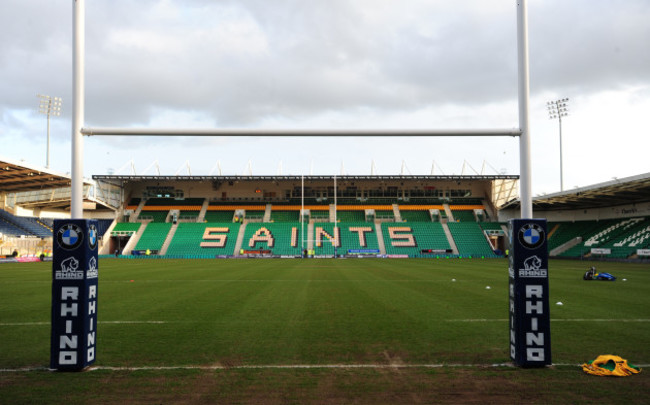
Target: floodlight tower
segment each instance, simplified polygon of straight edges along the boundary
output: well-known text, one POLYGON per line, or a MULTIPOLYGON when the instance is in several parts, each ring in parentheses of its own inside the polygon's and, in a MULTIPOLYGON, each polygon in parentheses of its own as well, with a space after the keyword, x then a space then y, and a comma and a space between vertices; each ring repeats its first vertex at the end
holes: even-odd
POLYGON ((564 98, 558 100, 547 102, 547 107, 550 119, 558 119, 559 123, 560 156, 560 171, 561 191, 565 190, 564 189, 563 184, 563 165, 562 142, 562 118, 569 115, 568 104, 569 98, 564 98))
POLYGON ((43 114, 47 116, 47 140, 46 163, 46 168, 50 168, 50 116, 61 116, 62 98, 58 97, 51 97, 51 96, 39 94, 36 96, 40 98, 39 107, 39 113, 43 114))

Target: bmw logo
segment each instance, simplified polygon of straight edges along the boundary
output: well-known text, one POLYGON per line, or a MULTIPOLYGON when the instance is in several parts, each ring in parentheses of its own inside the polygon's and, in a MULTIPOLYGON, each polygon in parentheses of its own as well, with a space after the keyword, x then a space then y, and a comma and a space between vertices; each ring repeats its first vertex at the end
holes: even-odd
POLYGON ((541 247, 545 240, 545 233, 544 229, 540 226, 534 223, 524 225, 519 231, 518 235, 518 239, 522 246, 529 249, 535 249, 541 247))
POLYGON ((97 242, 98 238, 97 233, 97 229, 95 225, 91 224, 88 228, 88 243, 91 250, 94 250, 97 246, 97 242))
POLYGON ((57 237, 57 241, 59 246, 64 249, 69 250, 73 250, 79 247, 83 240, 83 231, 78 225, 74 224, 65 224, 58 230, 57 237))

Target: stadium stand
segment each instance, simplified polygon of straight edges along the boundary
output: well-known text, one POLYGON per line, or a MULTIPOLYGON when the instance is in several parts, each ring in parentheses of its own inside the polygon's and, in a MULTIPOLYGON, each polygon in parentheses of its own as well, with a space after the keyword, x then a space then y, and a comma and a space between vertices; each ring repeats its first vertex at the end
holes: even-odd
POLYGON ((208 207, 208 210, 205 215, 205 222, 212 223, 227 222, 231 222, 233 221, 235 210, 219 211, 210 211, 208 207))
POLYGON ((98 221, 97 219, 98 227, 97 225, 98 235, 99 235, 103 237, 109 228, 113 221, 114 220, 108 219, 99 219, 98 221))
POLYGON ((503 231, 502 226, 508 224, 496 222, 480 222, 480 226, 482 230, 486 231, 488 230, 492 230, 503 231))
POLYGON ((38 221, 36 218, 28 217, 21 217, 15 216, 8 212, 0 209, 0 232, 8 235, 19 236, 23 235, 28 236, 33 236, 43 238, 52 237, 52 228, 49 229, 38 221))
POLYGON ((5 219, 4 218, 0 218, 0 233, 3 233, 4 235, 13 236, 20 236, 25 234, 25 231, 20 229, 14 225, 10 223, 5 219))
MULTIPOLYGON (((176 210, 180 212, 177 219, 196 220, 205 200, 204 198, 189 198, 185 199, 165 198, 149 198, 146 202, 138 218, 140 220, 151 220, 156 223, 166 222, 168 215, 171 210, 176 210)), ((127 208, 135 208, 134 202, 139 201, 139 199, 132 199, 127 208)))
POLYGON ((143 209, 140 214, 138 218, 140 220, 150 220, 155 223, 162 223, 166 222, 167 217, 169 213, 169 210, 159 211, 152 211, 143 209))
POLYGON ((362 210, 337 210, 336 217, 338 222, 344 222, 348 223, 359 222, 365 222, 365 212, 362 210))
POLYGON ((431 217, 428 210, 402 210, 402 207, 400 207, 400 212, 403 222, 432 222, 431 217))
POLYGON ((280 210, 279 211, 273 210, 271 213, 271 220, 274 222, 298 222, 300 214, 299 210, 290 211, 286 211, 280 210))
POLYGON ((590 256, 592 248, 599 248, 611 240, 623 240, 627 235, 635 233, 629 229, 635 229, 635 225, 639 223, 643 219, 611 219, 600 221, 585 221, 586 227, 576 231, 582 239, 582 242, 559 254, 562 257, 579 257, 590 256))
POLYGON ((166 253, 166 257, 189 258, 213 258, 219 255, 233 255, 240 227, 239 223, 226 222, 218 223, 214 222, 204 223, 194 223, 188 222, 178 224, 176 231, 166 253))
MULTIPOLYGON (((451 249, 441 224, 437 222, 423 223, 424 222, 416 223, 397 224, 395 223, 382 223, 381 226, 384 244, 388 255, 407 255, 410 257, 431 257, 431 255, 423 255, 422 250, 427 249, 445 251, 451 249)), ((446 255, 441 253, 439 255, 446 255)))
MULTIPOLYGON (((313 242, 313 249, 317 256, 324 255, 334 255, 335 253, 340 254, 345 253, 341 248, 341 237, 337 238, 334 229, 335 223, 327 222, 325 223, 320 223, 314 224, 314 229, 313 234, 309 236, 313 242)), ((338 230, 338 234, 341 235, 341 227, 339 223, 338 230)))
POLYGON ((448 226, 461 257, 497 257, 491 247, 485 236, 481 227, 477 222, 449 222, 448 226))
POLYGON ((310 209, 310 219, 320 222, 329 222, 329 206, 312 206, 310 209))
POLYGON ((625 221, 621 221, 611 227, 611 231, 599 237, 604 237, 607 239, 598 242, 598 248, 605 249, 609 249, 611 253, 606 256, 612 258, 626 258, 635 254, 637 249, 644 249, 650 242, 650 218, 632 218, 625 221))
POLYGON ((602 225, 602 223, 598 221, 577 221, 573 222, 549 222, 547 226, 549 233, 548 245, 550 251, 561 246, 566 243, 580 237, 598 232, 598 230, 602 225))
POLYGON ((342 222, 337 225, 339 239, 336 239, 334 231, 334 223, 318 223, 314 225, 312 237, 314 249, 316 255, 333 255, 336 247, 336 253, 339 255, 346 254, 351 250, 369 250, 379 254, 379 244, 375 224, 370 222, 360 221, 356 222, 342 222))
POLYGON ((341 249, 343 254, 351 250, 374 250, 379 251, 379 244, 377 239, 377 235, 374 223, 364 222, 359 222, 340 224, 341 230, 340 234, 341 238, 341 249))
MULTIPOLYGON (((186 254, 199 257, 205 250, 193 246, 212 239, 204 239, 205 228, 212 224, 227 225, 229 246, 224 255, 239 254, 233 249, 247 248, 246 243, 263 227, 274 237, 273 255, 294 254, 298 250, 291 242, 292 228, 301 228, 300 208, 306 209, 305 238, 312 243, 319 240, 320 246, 313 246, 317 254, 333 255, 332 238, 335 218, 341 230, 339 252, 376 245, 388 254, 431 257, 421 251, 431 249, 449 257, 449 249, 461 256, 490 256, 492 248, 507 249, 507 237, 504 233, 504 223, 489 222, 488 218, 514 218, 517 214, 516 195, 510 189, 503 191, 501 196, 492 196, 497 181, 516 181, 516 176, 488 176, 484 179, 449 179, 444 176, 352 176, 346 177, 312 176, 308 179, 294 176, 214 176, 198 179, 191 185, 187 179, 150 179, 134 180, 130 177, 104 176, 113 184, 121 184, 128 201, 123 204, 123 213, 111 234, 117 239, 108 241, 119 248, 129 241, 128 249, 141 250, 145 247, 154 250, 163 242, 164 253, 174 257, 186 254), (348 230, 352 227, 370 227, 366 242, 359 242, 359 234, 348 230), (147 223, 141 235, 129 240, 128 236, 139 229, 141 221, 147 223), (162 224, 157 241, 153 241, 156 228, 155 224, 162 224), (335 180, 339 181, 337 198, 333 196, 335 180), (196 198, 181 198, 190 194, 196 198), (198 227, 187 226, 199 222, 198 227)), ((629 202, 629 185, 619 185, 620 181, 605 184, 601 193, 608 198, 584 198, 583 193, 599 193, 598 187, 588 187, 578 193, 572 191, 534 200, 535 207, 550 218, 571 218, 569 222, 548 222, 548 247, 561 257, 591 256, 591 249, 602 249, 611 253, 593 252, 610 258, 631 258, 640 249, 647 249, 650 238, 646 185, 650 180, 649 174, 631 178, 636 201, 629 202), (610 210, 612 187, 620 194, 610 210), (581 209, 584 203, 590 211, 581 209)), ((6 234, 22 234, 21 227, 0 220, 6 234)), ((44 220, 31 218, 24 221, 44 224, 44 220)), ((219 244, 220 233, 208 234, 219 244)), ((107 211, 96 216, 106 218, 107 211)), ((264 231, 259 236, 263 241, 264 231)), ((643 257, 647 252, 638 252, 643 257)))
MULTIPOLYGON (((269 250, 275 255, 282 255, 297 256, 301 254, 301 240, 300 233, 302 225, 298 222, 286 222, 270 223, 247 223, 241 247, 242 250, 269 250)), ((305 231, 308 229, 305 224, 305 231)))
POLYGON ((134 250, 140 250, 142 251, 149 250, 157 252, 161 249, 166 238, 171 228, 172 224, 170 223, 160 223, 152 222, 147 225, 138 242, 134 250))
POLYGON ((264 216, 265 212, 266 211, 260 210, 246 210, 245 214, 245 218, 249 220, 262 220, 264 216))
POLYGON ((131 234, 137 232, 141 225, 140 223, 130 223, 118 222, 113 229, 111 233, 114 236, 131 234))
POLYGON ((472 210, 452 210, 452 214, 454 218, 457 222, 476 222, 476 219, 472 210))
POLYGON ((393 210, 376 210, 375 213, 375 218, 378 219, 385 219, 394 220, 395 216, 393 210))

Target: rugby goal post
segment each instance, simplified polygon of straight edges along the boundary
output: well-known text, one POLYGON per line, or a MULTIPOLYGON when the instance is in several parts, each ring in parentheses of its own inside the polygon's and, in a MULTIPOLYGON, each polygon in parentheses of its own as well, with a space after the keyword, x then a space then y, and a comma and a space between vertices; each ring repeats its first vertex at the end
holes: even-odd
POLYGON ((512 129, 475 129, 463 130, 453 129, 412 130, 362 129, 306 129, 302 130, 290 129, 189 129, 179 128, 175 129, 129 128, 89 128, 84 126, 85 87, 85 0, 74 0, 73 19, 73 95, 71 181, 71 219, 83 219, 83 136, 135 135, 140 136, 326 136, 425 136, 429 137, 438 136, 454 137, 465 136, 485 136, 489 137, 508 136, 516 136, 520 138, 520 197, 522 218, 532 218, 532 213, 529 111, 529 79, 527 9, 527 0, 516 0, 517 8, 518 85, 519 126, 512 129))
POLYGON ((83 222, 83 136, 104 135, 175 136, 449 136, 518 136, 520 140, 520 187, 521 219, 510 221, 510 238, 514 242, 509 264, 510 330, 510 355, 518 366, 542 366, 551 364, 550 349, 550 327, 548 285, 548 255, 545 220, 532 220, 531 167, 529 112, 529 68, 527 0, 516 0, 517 12, 518 96, 519 123, 517 129, 451 130, 416 130, 354 129, 350 130, 308 129, 304 130, 266 129, 182 129, 84 128, 85 86, 85 0, 73 0, 73 96, 71 184, 71 220, 62 222, 56 236, 58 245, 65 254, 55 255, 54 270, 64 274, 63 264, 55 262, 67 256, 71 250, 82 249, 80 261, 89 262, 84 271, 68 271, 58 280, 54 274, 51 361, 51 368, 79 370, 94 362, 96 309, 97 297, 96 225, 87 220, 83 222), (77 341, 67 335, 78 330, 88 337, 88 350, 83 361, 79 361, 66 351, 58 351, 62 347, 77 348, 77 341), (84 273, 79 286, 66 285, 69 274, 84 273), (91 314, 87 311, 83 317, 76 319, 78 303, 92 309, 91 314), (57 324, 58 303, 61 309, 61 317, 74 315, 75 319, 65 319, 57 324), (89 278, 92 269, 94 276, 89 278))

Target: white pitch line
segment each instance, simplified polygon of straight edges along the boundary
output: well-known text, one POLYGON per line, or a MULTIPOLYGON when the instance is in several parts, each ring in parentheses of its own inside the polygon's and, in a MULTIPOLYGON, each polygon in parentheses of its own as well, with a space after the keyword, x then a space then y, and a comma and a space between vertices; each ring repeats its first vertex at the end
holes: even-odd
MULTIPOLYGON (((553 318, 549 320, 552 322, 614 322, 631 323, 635 323, 650 322, 650 319, 591 319, 585 318, 569 319, 565 319, 553 318)), ((482 318, 477 319, 456 319, 446 320, 446 322, 461 322, 465 323, 478 322, 508 322, 509 320, 505 318, 496 318, 492 319, 482 318)))
MULTIPOLYGON (((440 363, 438 364, 320 364, 268 365, 244 365, 234 366, 212 365, 213 366, 199 365, 163 366, 143 366, 137 367, 115 366, 91 366, 85 371, 162 371, 185 370, 271 370, 294 369, 410 369, 423 368, 427 369, 434 368, 477 368, 481 369, 490 368, 517 368, 513 363, 470 364, 452 363, 440 363)), ((56 371, 45 367, 33 367, 31 368, 0 369, 0 373, 10 373, 42 371, 56 371)), ((581 367, 581 364, 555 363, 551 367, 581 367)), ((642 368, 649 368, 650 364, 635 364, 635 366, 642 368)))
POLYGON ((235 370, 242 369, 246 370, 255 369, 395 369, 418 368, 461 368, 465 367, 470 368, 485 368, 508 367, 514 367, 513 363, 487 364, 444 364, 439 364, 342 364, 305 364, 283 365, 250 365, 228 366, 217 365, 209 366, 196 366, 192 365, 180 366, 122 367, 104 366, 90 367, 89 371, 101 370, 118 371, 140 371, 163 370, 235 370))
MULTIPOLYGON (((188 323, 181 321, 176 322, 172 321, 98 321, 97 324, 158 324, 181 323, 188 323)), ((36 326, 51 325, 50 321, 45 322, 27 322, 5 323, 0 323, 0 326, 36 326)))
MULTIPOLYGON (((576 319, 551 319, 551 322, 581 322, 626 323, 643 323, 650 322, 650 319, 596 319, 578 318, 576 319)), ((98 324, 114 324, 118 325, 123 324, 167 324, 212 323, 216 323, 218 322, 204 321, 197 322, 193 321, 162 321, 158 320, 140 321, 117 320, 115 321, 99 321, 98 324)), ((484 318, 480 318, 476 319, 457 319, 445 320, 445 322, 476 323, 499 322, 508 322, 509 320, 505 318, 496 318, 492 319, 484 318)), ((3 326, 47 326, 51 325, 51 321, 45 322, 18 322, 0 323, 0 327, 3 326)))
MULTIPOLYGON (((98 321, 98 324, 165 324, 172 323, 172 321, 98 321)), ((178 322, 176 323, 180 323, 182 322, 178 322)))

